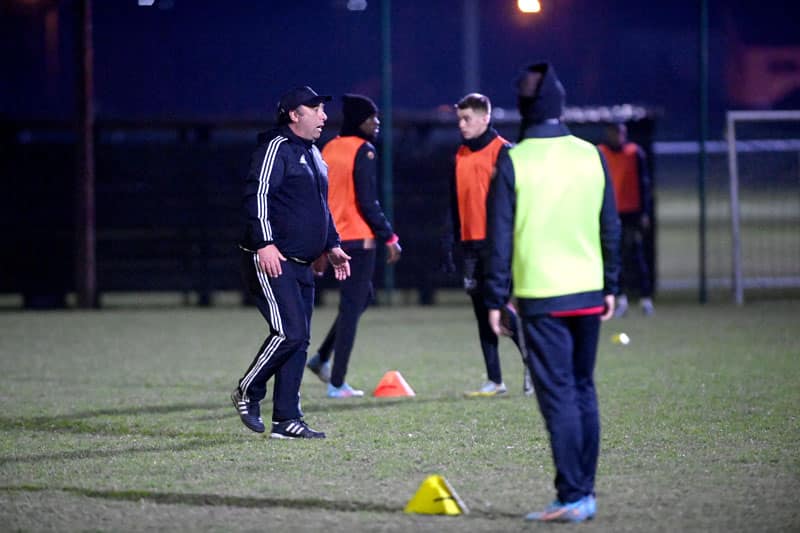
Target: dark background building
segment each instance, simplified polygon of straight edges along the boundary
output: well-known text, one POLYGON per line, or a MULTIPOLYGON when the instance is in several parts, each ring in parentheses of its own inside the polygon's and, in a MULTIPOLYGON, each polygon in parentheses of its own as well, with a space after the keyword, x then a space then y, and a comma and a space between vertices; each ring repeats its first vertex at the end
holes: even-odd
MULTIPOLYGON (((348 11, 346 0, 257 1, 157 0, 153 7, 140 7, 135 0, 94 1, 93 5, 97 115, 102 118, 179 118, 218 117, 263 119, 271 117, 273 105, 283 87, 306 83, 332 94, 351 91, 381 97, 381 1, 370 0, 363 11, 348 11)), ((452 103, 464 92, 465 6, 473 3, 476 15, 477 89, 490 95, 498 107, 514 107, 511 79, 517 68, 543 57, 554 62, 569 91, 569 105, 643 103, 663 110, 658 139, 682 139, 694 137, 698 63, 699 0, 678 0, 669 2, 544 0, 541 14, 522 14, 513 0, 442 0, 421 2, 396 1, 391 4, 392 59, 394 107, 399 110, 432 110, 452 103)), ((709 0, 709 94, 715 125, 721 109, 750 104, 765 107, 798 104, 800 32, 797 24, 800 8, 796 3, 709 0), (758 72, 761 79, 750 79, 754 53, 777 58, 758 72), (763 87, 761 101, 756 101, 742 85, 763 87)), ((76 0, 1 0, 0 19, 3 76, 0 113, 19 118, 68 118, 74 115, 76 0)))
MULTIPOLYGON (((372 96, 385 110, 383 76, 387 58, 381 45, 385 19, 382 1, 313 0, 271 1, 157 0, 148 8, 134 0, 93 1, 94 86, 97 150, 97 261, 99 290, 176 289, 201 292, 236 286, 238 278, 229 256, 238 231, 238 188, 257 131, 270 125, 278 95, 289 86, 307 84, 326 94, 357 92, 372 96)), ((442 209, 450 156, 459 139, 451 116, 451 105, 467 91, 478 90, 491 96, 497 108, 514 109, 512 78, 521 66, 540 59, 552 60, 568 91, 568 106, 640 105, 649 112, 631 131, 642 143, 698 139, 700 1, 693 0, 667 2, 544 0, 540 14, 521 14, 514 0, 449 0, 418 2, 394 0, 389 8, 391 36, 391 108, 395 121, 393 197, 396 224, 410 254, 397 270, 397 284, 430 287, 448 283, 428 268, 436 251, 436 216, 442 209)), ((74 284, 75 120, 77 116, 78 0, 0 0, 0 107, 2 174, 6 192, 0 222, 5 239, 0 278, 0 292, 23 292, 28 303, 58 304, 74 284)), ((708 86, 710 138, 721 139, 726 108, 774 109, 800 107, 800 7, 793 3, 708 0, 708 86)), ((336 100, 328 109, 332 119, 325 136, 334 135, 339 108, 336 100)), ((507 136, 515 137, 514 120, 496 121, 507 136)), ((584 124, 576 131, 593 141, 598 132, 584 124)))

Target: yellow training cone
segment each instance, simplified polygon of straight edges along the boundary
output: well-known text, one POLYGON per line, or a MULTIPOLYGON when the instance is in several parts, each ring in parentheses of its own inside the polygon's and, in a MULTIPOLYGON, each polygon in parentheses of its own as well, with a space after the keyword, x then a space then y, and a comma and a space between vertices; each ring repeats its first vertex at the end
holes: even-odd
POLYGON ((445 479, 439 475, 432 475, 425 479, 416 493, 408 503, 403 512, 409 513, 443 515, 455 515, 466 514, 469 512, 468 508, 445 479))

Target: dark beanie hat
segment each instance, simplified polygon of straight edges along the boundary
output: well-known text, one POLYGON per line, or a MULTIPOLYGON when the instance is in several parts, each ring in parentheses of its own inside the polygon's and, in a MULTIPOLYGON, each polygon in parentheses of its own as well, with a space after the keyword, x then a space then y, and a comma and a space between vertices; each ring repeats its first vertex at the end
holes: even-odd
POLYGON ((523 123, 530 124, 543 122, 548 119, 557 119, 562 116, 565 102, 565 91, 551 64, 543 62, 529 65, 521 72, 516 81, 516 85, 518 101, 518 107, 523 123))
POLYGON ((365 96, 354 94, 344 94, 342 98, 343 104, 343 112, 342 135, 359 135, 359 128, 364 121, 373 115, 378 114, 378 109, 375 103, 369 98, 365 96))

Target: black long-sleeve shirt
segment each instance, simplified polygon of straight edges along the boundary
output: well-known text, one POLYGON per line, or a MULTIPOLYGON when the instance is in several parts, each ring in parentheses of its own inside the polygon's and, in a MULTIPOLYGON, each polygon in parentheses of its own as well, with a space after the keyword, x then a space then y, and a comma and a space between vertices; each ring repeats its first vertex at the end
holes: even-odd
POLYGON ((379 201, 377 187, 377 160, 375 147, 367 140, 356 152, 353 175, 356 199, 358 207, 365 220, 380 241, 385 242, 391 239, 394 233, 392 228, 383 211, 379 201))

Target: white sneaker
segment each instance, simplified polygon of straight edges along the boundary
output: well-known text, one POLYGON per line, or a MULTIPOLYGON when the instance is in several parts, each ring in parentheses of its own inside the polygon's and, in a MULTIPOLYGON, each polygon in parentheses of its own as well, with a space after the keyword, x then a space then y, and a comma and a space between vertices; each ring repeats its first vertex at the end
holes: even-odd
POLYGON ((646 316, 652 316, 655 312, 653 303, 652 298, 642 298, 640 302, 643 314, 646 316))
POLYGON ((464 393, 466 397, 491 397, 501 395, 507 393, 507 386, 502 382, 498 384, 488 380, 479 390, 464 393))
POLYGON ((523 391, 524 395, 528 397, 532 396, 535 392, 530 370, 526 366, 524 374, 523 387, 523 391))
POLYGON ((626 313, 628 309, 628 300, 626 295, 622 294, 616 298, 616 304, 614 314, 614 318, 619 318, 623 317, 626 313))
POLYGON ((320 354, 316 353, 307 361, 306 367, 312 371, 323 383, 329 383, 331 375, 331 361, 322 362, 320 354))

